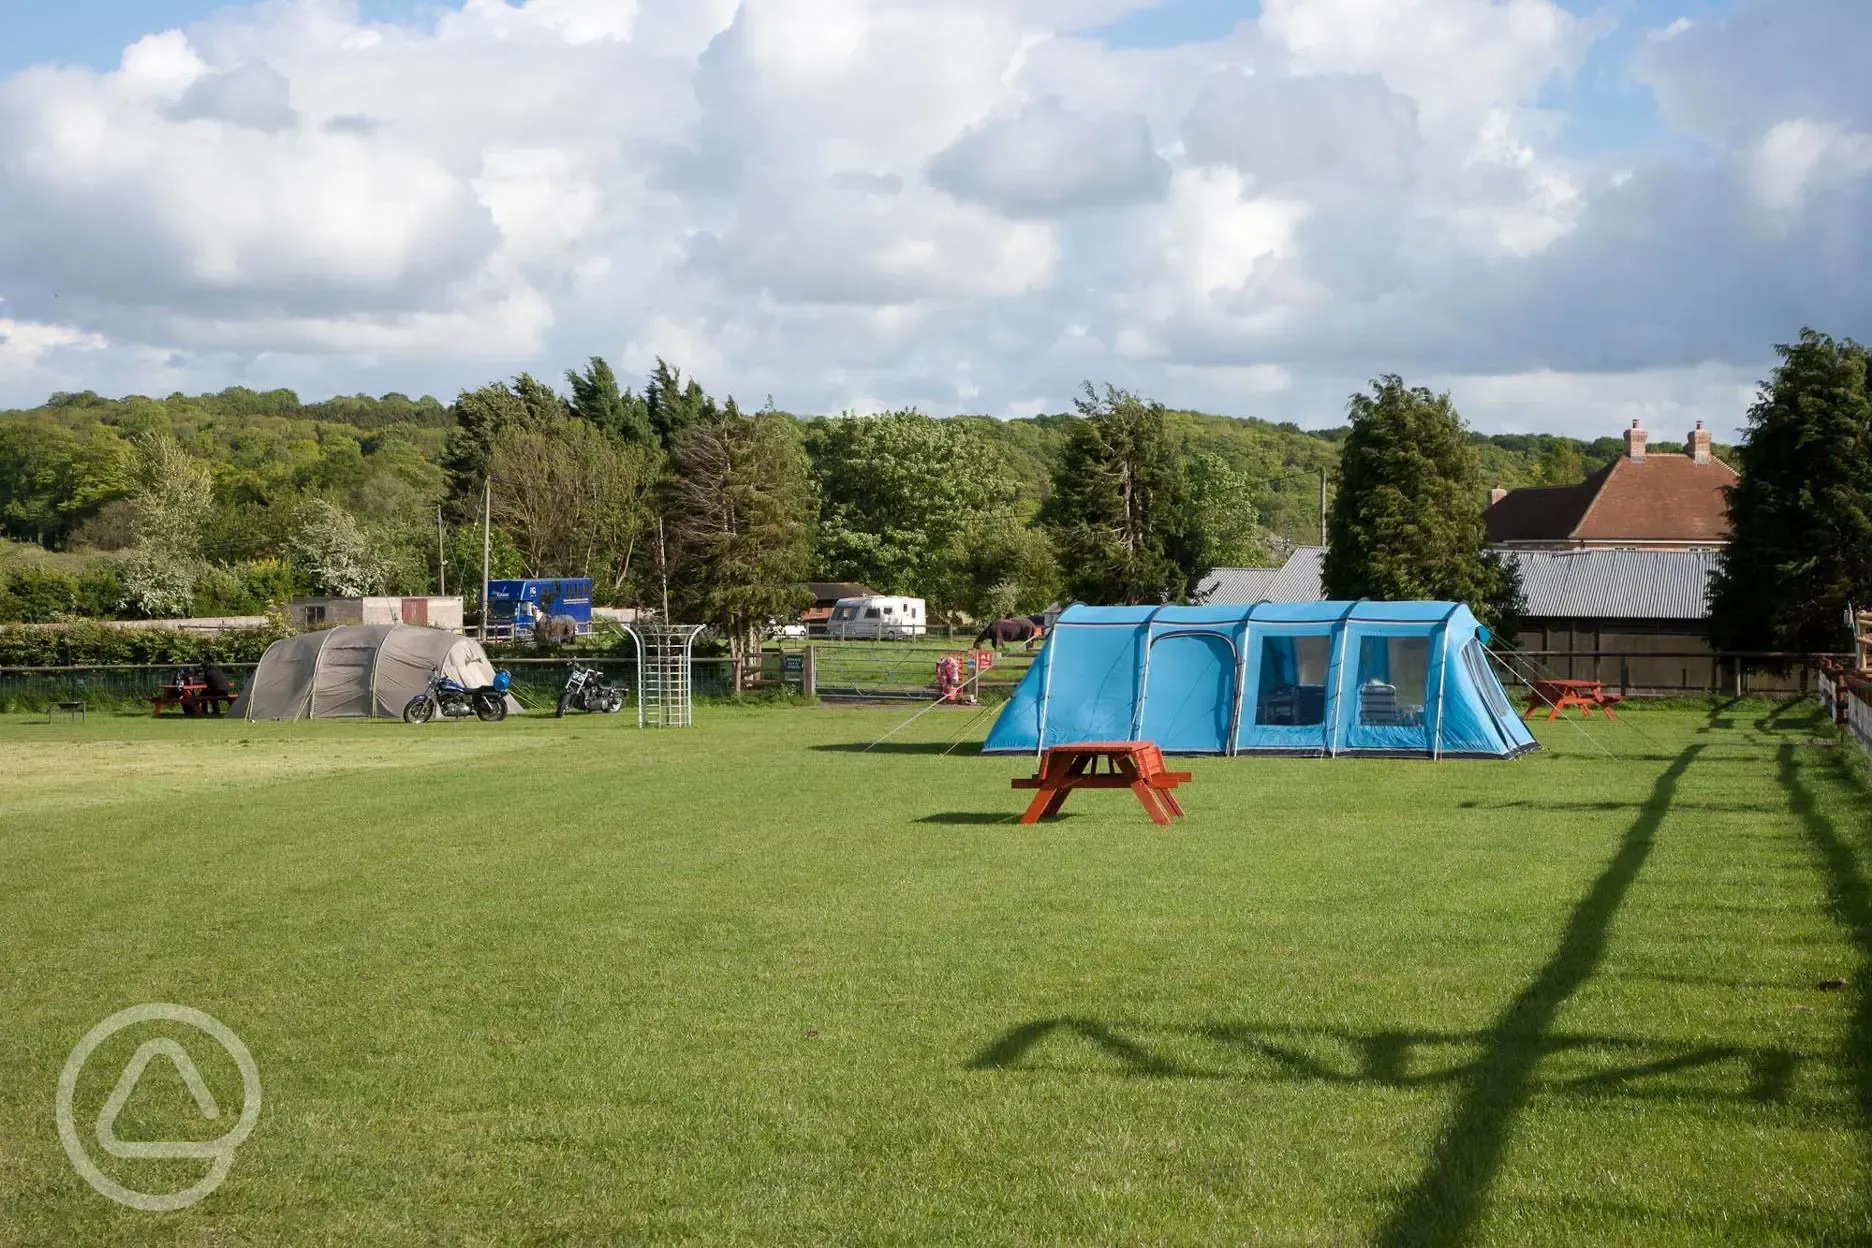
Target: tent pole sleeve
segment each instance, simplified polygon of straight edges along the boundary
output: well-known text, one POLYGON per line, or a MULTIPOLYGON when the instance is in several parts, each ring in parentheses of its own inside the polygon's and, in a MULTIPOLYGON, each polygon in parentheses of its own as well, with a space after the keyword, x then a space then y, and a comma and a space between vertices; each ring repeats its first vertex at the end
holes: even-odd
POLYGON ((1334 627, 1339 639, 1337 649, 1340 666, 1329 724, 1328 743, 1328 757, 1336 757, 1337 751, 1339 719, 1345 713, 1344 698, 1345 674, 1349 657, 1348 653, 1350 637, 1349 623, 1352 612, 1358 606, 1356 602, 1347 607, 1334 627))
POLYGON ((1253 638, 1252 625, 1255 611, 1261 603, 1257 602, 1251 606, 1241 625, 1241 639, 1236 656, 1235 686, 1233 706, 1228 729, 1229 734, 1225 749, 1225 756, 1235 756, 1238 752, 1238 742, 1245 689, 1245 677, 1253 638))
POLYGON ((1447 668, 1450 657, 1448 650, 1447 635, 1448 624, 1459 607, 1452 607, 1442 620, 1437 631, 1432 638, 1431 647, 1433 651, 1440 643, 1443 653, 1438 669, 1436 712, 1431 742, 1431 757, 1433 762, 1440 760, 1440 747, 1441 725, 1444 714, 1444 696, 1447 668))
POLYGON ((1054 628, 1048 634, 1039 660, 1046 664, 1043 675, 1041 695, 1037 707, 1036 757, 1044 756, 1044 741, 1050 694, 1050 686, 1054 661, 1064 625, 1062 621, 1056 621, 1054 628))
POLYGON ((1137 697, 1135 702, 1128 740, 1141 740, 1142 723, 1149 686, 1150 662, 1155 620, 1163 606, 1159 606, 1152 609, 1145 622, 1144 649, 1137 697))
POLYGON ((322 665, 322 654, 336 628, 326 629, 315 654, 311 677, 307 690, 307 719, 316 718, 316 689, 322 665))

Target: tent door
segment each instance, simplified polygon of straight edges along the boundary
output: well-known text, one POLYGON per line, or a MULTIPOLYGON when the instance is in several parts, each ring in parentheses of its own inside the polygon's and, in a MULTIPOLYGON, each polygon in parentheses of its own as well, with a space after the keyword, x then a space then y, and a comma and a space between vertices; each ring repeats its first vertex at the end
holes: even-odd
POLYGON ((1237 658, 1233 640, 1222 632, 1186 631, 1162 633, 1151 641, 1140 736, 1169 752, 1226 753, 1232 739, 1236 709, 1237 658))

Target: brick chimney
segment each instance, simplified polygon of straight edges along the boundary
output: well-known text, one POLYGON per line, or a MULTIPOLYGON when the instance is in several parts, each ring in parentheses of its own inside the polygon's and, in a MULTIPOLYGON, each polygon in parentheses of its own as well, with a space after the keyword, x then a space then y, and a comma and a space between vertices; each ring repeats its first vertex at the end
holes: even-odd
POLYGON ((1498 485, 1490 489, 1488 495, 1488 501, 1490 507, 1502 501, 1507 496, 1508 491, 1498 485))
POLYGON ((1696 464, 1707 464, 1711 462, 1712 434, 1704 428, 1703 421, 1698 420, 1694 430, 1686 441, 1686 451, 1696 464))
POLYGON ((1632 419, 1631 427, 1624 435, 1629 459, 1634 462, 1641 462, 1645 461, 1648 433, 1641 428, 1639 419, 1632 419))

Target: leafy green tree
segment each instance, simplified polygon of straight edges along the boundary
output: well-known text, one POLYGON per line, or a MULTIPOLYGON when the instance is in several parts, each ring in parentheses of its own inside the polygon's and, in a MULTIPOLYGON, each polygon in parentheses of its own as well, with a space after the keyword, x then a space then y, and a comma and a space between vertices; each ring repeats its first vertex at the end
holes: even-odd
POLYGON ((1550 438, 1533 466, 1532 476, 1536 483, 1544 485, 1565 485, 1582 481, 1586 475, 1584 460, 1577 443, 1570 439, 1550 438))
POLYGON ((1013 615, 1041 613, 1058 599, 1061 591, 1061 570, 1045 531, 1006 521, 1004 517, 989 517, 971 526, 960 542, 959 581, 963 589, 962 605, 978 622, 999 619, 1013 615))
POLYGON ((1205 573, 1216 567, 1245 567, 1266 566, 1272 555, 1253 500, 1254 485, 1247 474, 1232 467, 1225 458, 1212 452, 1198 452, 1185 458, 1193 533, 1197 549, 1191 562, 1205 573))
POLYGON ((382 561, 356 520, 340 506, 328 500, 315 498, 303 502, 295 509, 291 545, 292 565, 299 578, 318 594, 348 597, 369 595, 383 588, 386 578, 382 561))
POLYGON ((649 405, 628 389, 621 389, 609 364, 602 357, 592 356, 584 373, 568 369, 566 379, 572 395, 570 406, 572 413, 610 436, 635 445, 648 446, 655 444, 658 439, 651 426, 649 405))
POLYGON ((659 357, 647 385, 644 398, 648 423, 662 447, 672 448, 683 431, 694 425, 713 421, 719 413, 715 403, 693 378, 685 382, 679 369, 673 368, 659 357))
POLYGON ((148 617, 179 616, 191 608, 195 583, 202 570, 201 530, 212 505, 212 484, 209 469, 189 455, 174 439, 162 434, 140 434, 126 458, 125 475, 131 487, 135 511, 135 546, 121 566, 129 607, 148 617))
POLYGON ((1803 328, 1798 342, 1776 347, 1781 362, 1749 411, 1746 436, 1735 454, 1739 480, 1729 494, 1732 533, 1712 579, 1709 630, 1718 649, 1811 652, 1850 650, 1846 607, 1872 608, 1872 398, 1867 392, 1868 348, 1803 328))
MULTIPOLYGON (((481 605, 483 562, 483 530, 479 523, 449 529, 445 543, 446 557, 446 587, 449 595, 460 595, 464 602, 464 620, 478 622, 481 618, 481 605)), ((526 576, 526 565, 511 536, 500 525, 493 525, 488 533, 488 575, 491 580, 510 579, 526 576)))
POLYGON ((466 520, 478 514, 491 448, 502 430, 510 427, 549 428, 569 417, 571 408, 549 386, 524 373, 509 383, 493 383, 476 390, 462 392, 450 410, 456 425, 449 432, 440 461, 447 478, 451 513, 456 520, 466 520))
POLYGON ((1198 566, 1203 541, 1193 521, 1187 480, 1161 406, 1110 386, 1101 397, 1088 382, 1076 406, 1082 418, 1069 434, 1042 517, 1054 541, 1066 591, 1075 599, 1100 604, 1153 603, 1185 599, 1208 569, 1198 566))
POLYGON ((660 458, 646 446, 626 443, 581 420, 550 429, 510 427, 497 436, 490 460, 494 515, 513 540, 531 576, 590 576, 601 601, 618 601, 632 579, 633 563, 649 523, 660 458))
POLYGON ((809 464, 793 423, 774 414, 741 415, 731 400, 718 416, 681 430, 672 453, 664 493, 671 592, 691 617, 712 625, 727 641, 733 658, 737 691, 743 687, 752 660, 757 660, 764 628, 770 619, 791 613, 809 602, 801 585, 808 573, 814 500, 809 464))
POLYGON ((958 571, 967 554, 965 535, 993 527, 1019 527, 1013 508, 1019 485, 977 427, 906 410, 868 417, 844 416, 810 423, 805 436, 821 498, 815 568, 822 577, 863 582, 882 593, 924 595, 937 612, 962 608, 971 588, 958 571))
POLYGON ((1330 513, 1329 542, 1321 573, 1329 599, 1444 600, 1465 602, 1497 635, 1510 636, 1520 614, 1520 590, 1514 566, 1487 550, 1483 515, 1487 492, 1462 421, 1448 396, 1409 386, 1391 374, 1374 382, 1372 393, 1351 396, 1351 427, 1342 452, 1339 487, 1330 513))

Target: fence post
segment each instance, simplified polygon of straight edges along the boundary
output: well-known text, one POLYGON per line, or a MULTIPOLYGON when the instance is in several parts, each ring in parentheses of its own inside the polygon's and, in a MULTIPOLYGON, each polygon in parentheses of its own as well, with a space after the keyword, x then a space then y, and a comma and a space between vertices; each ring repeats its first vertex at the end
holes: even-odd
POLYGON ((808 699, 816 697, 816 647, 809 644, 804 649, 802 665, 802 696, 808 699))

